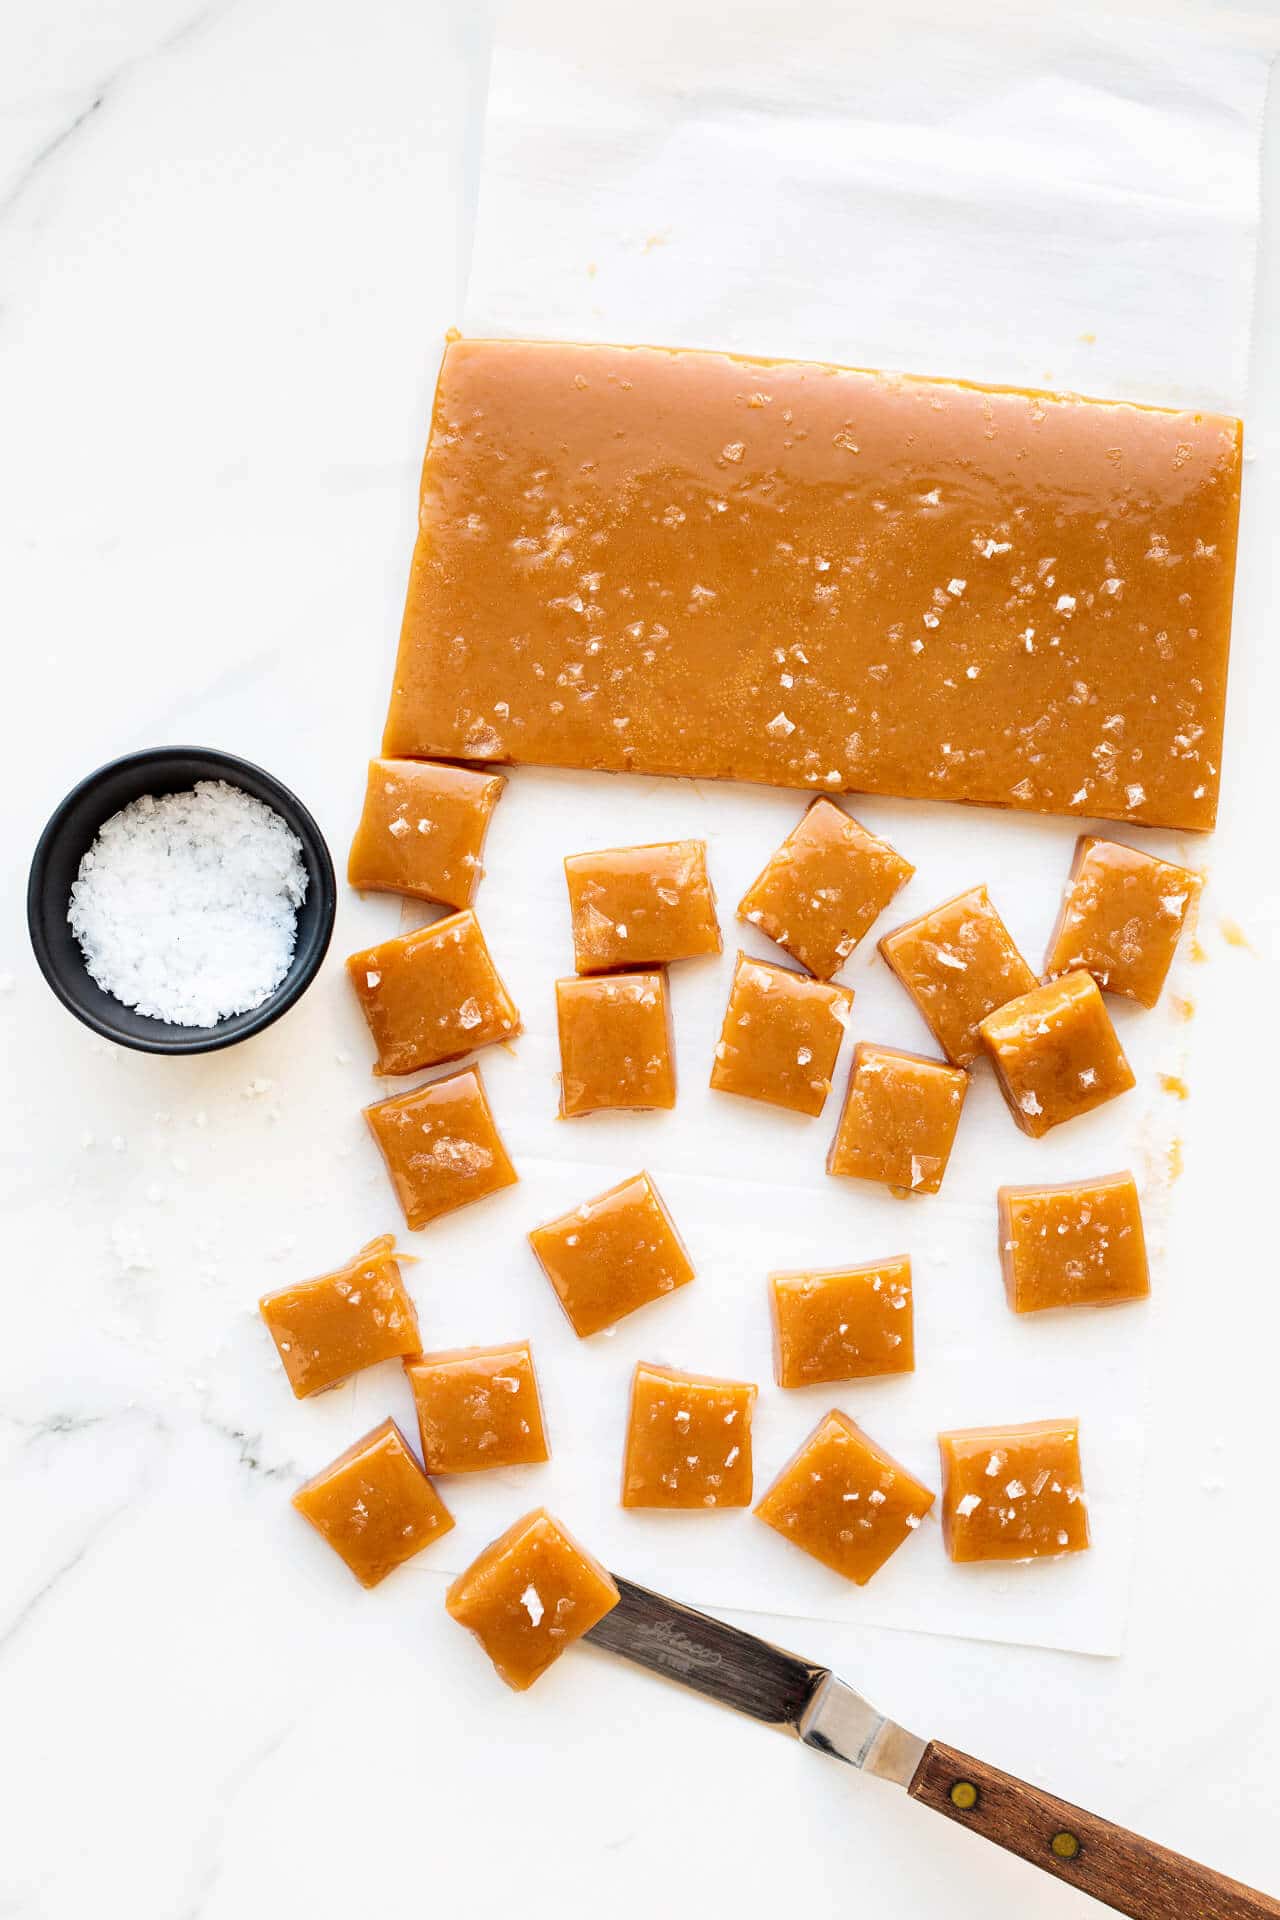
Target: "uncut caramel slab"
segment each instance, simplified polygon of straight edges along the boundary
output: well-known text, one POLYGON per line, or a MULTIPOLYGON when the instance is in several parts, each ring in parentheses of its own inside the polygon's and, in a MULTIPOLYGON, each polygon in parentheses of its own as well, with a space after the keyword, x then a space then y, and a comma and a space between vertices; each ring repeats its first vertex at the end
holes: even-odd
POLYGON ((422 481, 420 521, 385 739, 385 754, 730 778, 791 787, 927 797, 1206 830, 1216 814, 1239 496, 1241 426, 1226 417, 715 353, 536 342, 454 341, 445 350, 422 481))

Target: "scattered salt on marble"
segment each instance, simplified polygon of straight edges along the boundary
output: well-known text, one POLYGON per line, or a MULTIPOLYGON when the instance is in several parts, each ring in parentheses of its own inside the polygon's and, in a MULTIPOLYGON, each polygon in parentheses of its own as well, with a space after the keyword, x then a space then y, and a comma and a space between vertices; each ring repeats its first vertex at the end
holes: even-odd
POLYGON ((107 820, 82 860, 67 912, 91 977, 109 994, 142 1014, 181 1026, 205 1026, 260 1005, 287 974, 295 946, 297 909, 305 901, 308 879, 299 840, 274 810, 225 781, 203 781, 187 792, 140 798, 107 820))

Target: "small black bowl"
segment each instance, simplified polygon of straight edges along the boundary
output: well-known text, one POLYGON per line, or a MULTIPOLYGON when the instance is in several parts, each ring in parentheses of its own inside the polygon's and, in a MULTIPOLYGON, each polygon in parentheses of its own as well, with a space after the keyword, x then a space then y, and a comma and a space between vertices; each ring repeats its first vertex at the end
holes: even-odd
POLYGON ((311 813, 291 791, 259 767, 223 752, 189 747, 152 748, 110 762, 81 781, 58 806, 41 835, 33 857, 28 884, 28 927, 36 959, 53 992, 81 1021, 103 1037, 137 1050, 162 1054, 195 1054, 228 1047, 268 1027, 299 999, 317 973, 330 943, 336 907, 335 873, 329 850, 311 813), (67 917, 71 889, 83 858, 106 820, 139 797, 188 791, 200 780, 225 780, 274 809, 300 839, 309 880, 306 900, 298 911, 296 944, 290 968, 278 987, 257 1007, 206 1027, 182 1027, 137 1012, 104 991, 91 977, 67 917))

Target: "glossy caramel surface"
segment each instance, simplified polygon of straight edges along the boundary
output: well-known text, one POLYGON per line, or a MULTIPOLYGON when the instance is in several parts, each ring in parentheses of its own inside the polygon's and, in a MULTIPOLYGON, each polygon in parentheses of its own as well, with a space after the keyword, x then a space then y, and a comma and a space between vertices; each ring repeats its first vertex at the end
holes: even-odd
POLYGON ((483 872, 481 859, 490 816, 505 783, 503 776, 421 761, 375 759, 369 763, 365 801, 349 855, 348 883, 359 890, 397 892, 459 908, 469 906, 483 872))
POLYGON ((1200 875, 1122 844, 1084 835, 1078 842, 1059 920, 1044 965, 1049 977, 1084 968, 1091 973, 1102 990, 1132 999, 1149 1009, 1157 1004, 1186 923, 1199 899, 1202 883, 1200 875))
POLYGON ((373 1588, 399 1566, 450 1531, 455 1522, 418 1463, 395 1422, 388 1418, 296 1491, 291 1504, 314 1526, 365 1588, 373 1588))
POLYGON ((954 1066, 969 1067, 983 1049, 978 1026, 991 1012, 1037 985, 1037 978, 1016 947, 984 886, 975 887, 879 940, 880 953, 910 995, 938 1044, 954 1066))
POLYGON ((1150 1278, 1139 1197, 1132 1173, 1123 1172, 1070 1183, 1047 1186, 1002 1187, 998 1193, 999 1249, 1009 1305, 1017 1313, 1076 1306, 1098 1306, 1144 1298, 1150 1293, 1150 1278))
POLYGON ((682 1240, 648 1173, 641 1172, 529 1233, 529 1242, 576 1333, 584 1339, 694 1279, 694 1270, 682 1240))
POLYGON ((676 1076, 667 981, 663 970, 566 978, 556 981, 557 1020, 561 1065, 560 1115, 567 1118, 604 1109, 673 1109, 676 1099, 676 1076))
POLYGON ((422 480, 420 517, 383 752, 729 778, 824 791, 867 791, 1207 829, 1216 812, 1241 471, 1240 423, 1228 417, 718 353, 539 342, 456 340, 445 349, 422 480))
POLYGON ((619 1594, 610 1574, 543 1508, 525 1515, 488 1546, 450 1586, 445 1597, 448 1613, 477 1637, 501 1678, 515 1690, 526 1690, 568 1648, 618 1603, 619 1594))
POLYGON ((478 1347, 429 1353, 405 1362, 405 1373, 414 1396, 424 1463, 429 1473, 460 1473, 545 1462, 549 1457, 540 1396, 529 1343, 521 1342, 495 1347, 478 1347))
POLYGON ((420 1229, 437 1217, 485 1197, 517 1181, 517 1175, 498 1132, 478 1069, 470 1067, 368 1107, 363 1111, 411 1230, 420 1229))
POLYGON ((1135 1080, 1095 981, 1087 972, 1074 972, 1020 996, 980 1023, 980 1032, 1011 1114, 1022 1131, 1038 1138, 1056 1126, 1090 1111, 1133 1087, 1135 1080))
POLYGON ((738 914, 787 951, 816 978, 831 979, 899 889, 912 877, 915 868, 886 842, 873 836, 834 802, 821 797, 812 802, 801 819, 767 863, 739 903, 738 914))
POLYGON ((711 1088, 769 1103, 811 1116, 820 1113, 826 1101, 853 999, 853 991, 816 980, 739 953, 710 1080, 711 1088))
POLYGON ((864 1586, 920 1525, 936 1496, 843 1412, 833 1408, 816 1427, 757 1504, 755 1514, 798 1547, 853 1583, 864 1586))
POLYGON ((513 1037, 520 1029, 520 1016, 494 965, 476 917, 469 909, 351 955, 345 965, 377 1049, 376 1075, 403 1075, 457 1058, 480 1047, 513 1037))
POLYGON ((903 1257, 844 1269, 776 1273, 769 1275, 775 1378, 781 1388, 796 1388, 914 1370, 914 1317, 910 1259, 903 1257))
POLYGON ((924 1057, 868 1043, 857 1044, 843 1110, 827 1158, 827 1173, 876 1181, 905 1192, 936 1194, 945 1174, 968 1085, 967 1073, 924 1057))
POLYGON ((943 1473, 943 1538, 952 1561, 1022 1561, 1085 1550, 1090 1544, 1087 1504, 1082 1482, 1077 1422, 1048 1420, 1012 1426, 975 1429, 940 1434, 939 1443, 943 1473))
POLYGON ((703 841, 688 840, 578 854, 565 859, 564 867, 570 902, 576 972, 583 974, 639 966, 652 966, 720 952, 721 940, 703 841))
POLYGON ((331 1273, 269 1293, 259 1301, 259 1311, 273 1339, 295 1396, 301 1399, 324 1390, 368 1366, 420 1351, 419 1329, 414 1304, 403 1284, 392 1235, 371 1240, 349 1263, 331 1273))
POLYGON ((750 1505, 752 1494, 752 1413, 758 1390, 753 1384, 714 1378, 641 1362, 633 1377, 624 1460, 621 1503, 624 1507, 702 1510, 750 1505))

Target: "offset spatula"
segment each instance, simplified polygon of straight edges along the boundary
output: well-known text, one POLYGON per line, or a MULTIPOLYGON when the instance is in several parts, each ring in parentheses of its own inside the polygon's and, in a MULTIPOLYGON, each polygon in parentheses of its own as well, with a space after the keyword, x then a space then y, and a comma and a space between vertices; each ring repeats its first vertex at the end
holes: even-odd
POLYGON ((936 1741, 925 1742, 881 1715, 866 1699, 829 1671, 740 1630, 615 1576, 622 1600, 586 1635, 590 1642, 798 1738, 807 1745, 904 1787, 912 1798, 1135 1920, 1280 1920, 1280 1903, 936 1741))

